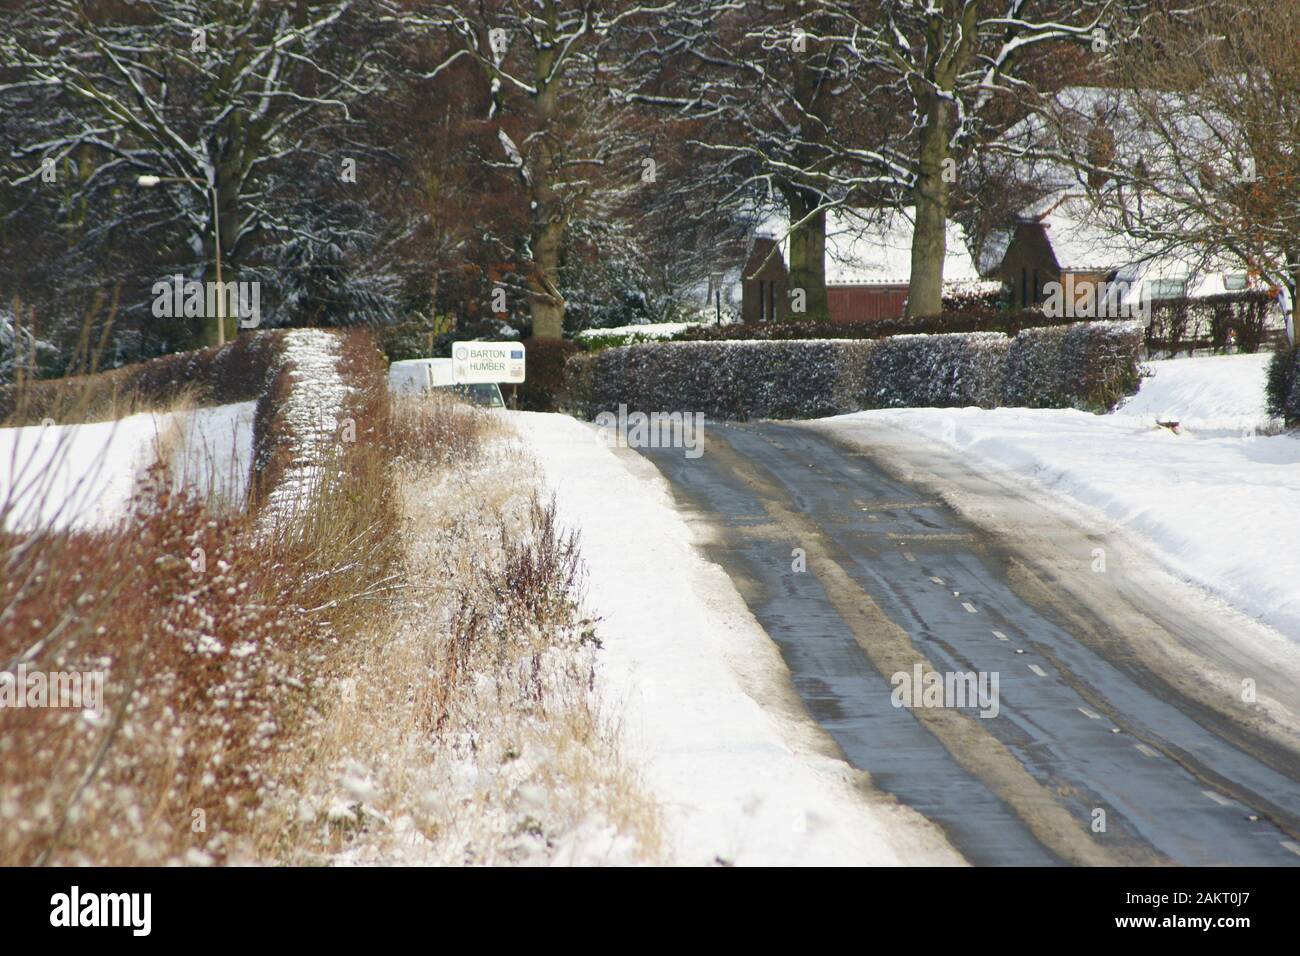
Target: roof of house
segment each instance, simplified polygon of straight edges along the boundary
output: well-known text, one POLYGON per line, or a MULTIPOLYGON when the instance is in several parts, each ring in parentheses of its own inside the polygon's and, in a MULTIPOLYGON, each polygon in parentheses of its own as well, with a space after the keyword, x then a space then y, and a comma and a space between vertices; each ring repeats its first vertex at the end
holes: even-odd
POLYGON ((1008 149, 1006 162, 1017 164, 1022 176, 1049 189, 1078 189, 1086 180, 1084 173, 1057 155, 1072 153, 1079 157, 1102 145, 1112 151, 1106 165, 1123 169, 1145 168, 1147 175, 1162 177, 1171 187, 1201 175, 1188 165, 1204 166, 1218 176, 1228 178, 1248 176, 1251 170, 1236 168, 1234 162, 1248 153, 1239 124, 1189 93, 1165 91, 1135 91, 1101 87, 1072 86, 1056 92, 1044 113, 1031 113, 999 135, 999 142, 1008 149), (1170 142, 1179 142, 1181 156, 1169 147, 1170 142), (1104 144, 1095 137, 1103 131, 1107 135, 1104 144))
POLYGON ((1043 208, 1026 210, 1025 218, 1042 224, 1058 264, 1064 272, 1107 272, 1153 255, 1155 251, 1146 249, 1129 235, 1105 222, 1088 199, 1082 196, 1065 195, 1056 197, 1043 208))
MULTIPOLYGON (((915 218, 913 206, 899 209, 862 210, 839 207, 827 211, 826 281, 828 285, 908 285, 911 273, 911 249, 915 218)), ((979 283, 981 278, 968 250, 965 232, 958 223, 948 220, 944 278, 947 283, 979 283)), ((788 258, 789 219, 782 214, 767 218, 758 229, 758 236, 779 239, 783 255, 788 258)))
POLYGON ((1200 248, 1190 245, 1181 246, 1140 239, 1125 229, 1122 223, 1112 221, 1086 197, 1065 193, 1026 211, 1025 221, 1041 223, 1047 240, 1063 273, 1116 273, 1116 279, 1127 281, 1132 288, 1132 296, 1138 295, 1144 282, 1165 280, 1186 282, 1188 296, 1195 298, 1224 294, 1227 290, 1224 276, 1245 274, 1247 270, 1244 264, 1224 255, 1207 255, 1200 248))
MULTIPOLYGON (((1121 269, 1150 278, 1189 279, 1190 295, 1213 295, 1223 291, 1222 275, 1246 272, 1245 264, 1228 256, 1207 257, 1198 238, 1214 231, 1195 219, 1194 206, 1180 207, 1175 200, 1133 193, 1134 185, 1090 178, 1064 157, 1083 157, 1096 147, 1107 151, 1103 161, 1112 168, 1138 170, 1161 181, 1167 190, 1196 189, 1206 175, 1229 180, 1249 178, 1252 170, 1236 166, 1249 154, 1237 122, 1191 92, 1150 90, 1138 92, 1105 87, 1068 86, 1055 93, 1043 113, 1033 112, 998 137, 1005 149, 989 151, 989 162, 1014 167, 1017 178, 1046 199, 1022 212, 1022 221, 1041 221, 1060 267, 1067 272, 1101 272, 1121 269), (1124 209, 1171 235, 1181 234, 1186 241, 1142 241, 1122 219, 1124 209), (1180 143, 1183 148, 1174 152, 1169 142, 1180 143)), ((981 262, 988 273, 997 243, 985 241, 991 255, 981 262)))
POLYGON ((977 264, 981 275, 988 276, 995 275, 999 269, 1014 236, 1014 229, 996 229, 988 232, 985 236, 977 264))
POLYGON ((755 237, 751 245, 750 252, 741 273, 746 279, 761 278, 785 278, 787 274, 785 260, 782 254, 773 254, 773 247, 778 243, 774 237, 759 234, 755 237))

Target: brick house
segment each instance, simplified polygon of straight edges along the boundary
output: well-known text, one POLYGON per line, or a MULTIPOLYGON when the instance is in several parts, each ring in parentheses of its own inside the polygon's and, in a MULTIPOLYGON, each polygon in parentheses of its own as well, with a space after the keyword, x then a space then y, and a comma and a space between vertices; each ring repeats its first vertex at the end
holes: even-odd
MULTIPOLYGON (((826 272, 829 318, 835 324, 899 317, 905 313, 911 268, 911 248, 914 218, 912 208, 893 210, 831 209, 827 214, 826 272)), ((756 232, 742 275, 742 320, 752 322, 798 318, 791 315, 790 279, 786 264, 788 226, 783 218, 772 217, 756 232)), ((949 221, 944 275, 947 292, 996 288, 999 283, 982 280, 969 253, 964 232, 959 224, 949 221)))

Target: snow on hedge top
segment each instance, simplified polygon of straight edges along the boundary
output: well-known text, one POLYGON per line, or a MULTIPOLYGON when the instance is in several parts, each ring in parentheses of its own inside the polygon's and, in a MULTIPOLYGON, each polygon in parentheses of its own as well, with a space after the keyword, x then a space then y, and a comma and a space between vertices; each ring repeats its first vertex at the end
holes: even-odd
POLYGON ((637 335, 650 339, 668 338, 700 323, 675 322, 677 323, 652 323, 604 328, 593 328, 580 331, 575 336, 580 339, 587 339, 611 336, 637 335))
POLYGON ((286 332, 283 356, 291 365, 291 386, 283 411, 290 447, 290 459, 280 479, 267 497, 262 519, 269 526, 291 517, 309 501, 324 474, 324 463, 329 456, 343 418, 345 399, 351 390, 343 381, 338 365, 340 355, 338 337, 322 330, 305 329, 286 332))

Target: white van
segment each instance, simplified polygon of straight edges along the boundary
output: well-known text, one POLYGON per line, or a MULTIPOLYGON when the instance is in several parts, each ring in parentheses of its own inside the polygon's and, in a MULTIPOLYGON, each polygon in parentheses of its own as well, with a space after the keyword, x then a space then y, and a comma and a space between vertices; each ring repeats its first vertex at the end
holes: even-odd
POLYGON ((452 378, 452 358, 434 358, 429 359, 404 360, 391 363, 389 371, 390 391, 396 394, 415 395, 427 395, 433 390, 444 391, 477 406, 491 408, 504 408, 505 403, 498 384, 494 383, 454 384, 452 378))

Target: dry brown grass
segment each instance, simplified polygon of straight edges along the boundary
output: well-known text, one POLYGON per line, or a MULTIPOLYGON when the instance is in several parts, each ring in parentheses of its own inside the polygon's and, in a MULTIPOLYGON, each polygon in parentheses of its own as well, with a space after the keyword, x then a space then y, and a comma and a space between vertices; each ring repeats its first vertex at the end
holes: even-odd
MULTIPOLYGON (((0 864, 319 862, 345 857, 382 862, 635 861, 658 857, 659 813, 619 754, 618 736, 594 692, 592 627, 578 615, 581 575, 577 546, 533 494, 534 476, 494 414, 437 401, 391 409, 382 363, 365 336, 350 336, 342 346, 340 366, 353 388, 344 411, 356 424, 356 440, 333 442, 308 505, 293 521, 267 526, 256 513, 217 514, 163 480, 147 484, 128 523, 106 532, 0 533, 0 670, 24 659, 32 670, 103 670, 105 714, 93 720, 65 710, 0 710, 0 864)), ((289 379, 280 376, 259 411, 261 427, 274 430, 289 379)), ((265 434, 263 474, 274 474, 288 446, 265 434)))
POLYGON ((535 474, 496 415, 448 403, 410 402, 397 410, 395 478, 399 489, 407 584, 385 623, 360 632, 344 647, 325 732, 296 775, 308 782, 285 809, 279 851, 290 861, 418 862, 422 863, 627 862, 658 859, 662 849, 660 812, 620 753, 618 729, 605 713, 594 689, 593 623, 580 617, 581 565, 576 538, 557 529, 553 510, 535 498, 535 474))
POLYGON ((195 845, 189 834, 194 808, 207 828, 235 829, 239 797, 253 782, 256 754, 270 736, 264 724, 273 711, 278 678, 293 667, 291 658, 270 653, 250 658, 244 648, 260 652, 279 640, 276 612, 248 592, 255 563, 239 545, 244 521, 210 521, 201 507, 163 494, 142 503, 125 531, 65 532, 3 541, 8 561, 4 590, 3 657, 9 665, 22 657, 30 670, 103 672, 105 713, 94 721, 73 710, 0 710, 0 813, 7 819, 0 831, 0 860, 10 863, 57 862, 140 863, 172 858, 195 845), (25 646, 23 633, 41 638, 25 646), (202 572, 189 562, 202 555, 202 572))
MULTIPOLYGON (((268 535, 252 513, 215 515, 189 496, 173 494, 163 475, 147 483, 130 519, 117 528, 94 533, 46 530, 0 537, 0 668, 24 662, 31 671, 98 670, 105 674, 105 716, 89 721, 78 712, 48 709, 0 709, 0 863, 132 863, 255 859, 254 835, 268 798, 282 785, 272 774, 278 750, 296 747, 295 731, 312 716, 316 692, 337 637, 374 613, 369 602, 397 570, 391 539, 395 516, 380 445, 362 424, 362 441, 335 444, 316 498, 301 521, 268 535)), ((382 365, 344 353, 359 381, 348 412, 362 422, 379 422, 386 406, 382 365)))

